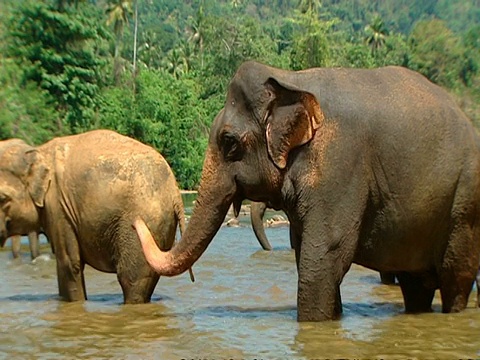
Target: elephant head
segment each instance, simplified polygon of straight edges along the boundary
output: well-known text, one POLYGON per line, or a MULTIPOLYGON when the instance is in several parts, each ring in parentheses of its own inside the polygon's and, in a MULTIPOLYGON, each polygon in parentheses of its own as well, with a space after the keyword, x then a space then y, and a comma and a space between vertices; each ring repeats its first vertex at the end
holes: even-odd
POLYGON ((158 273, 169 276, 176 275, 187 270, 203 253, 220 227, 232 202, 236 216, 244 199, 267 203, 278 210, 284 208, 285 177, 296 149, 309 143, 324 121, 324 117, 317 100, 313 94, 299 88, 295 83, 294 73, 276 69, 253 62, 247 62, 240 67, 229 85, 225 106, 216 117, 211 127, 208 146, 205 157, 197 201, 188 227, 180 242, 170 252, 161 252, 153 241, 147 227, 141 219, 137 219, 134 225, 141 241, 146 257, 150 264, 158 273))
POLYGON ((2 247, 8 237, 14 235, 26 234, 33 231, 39 232, 40 228, 39 212, 38 209, 44 207, 45 196, 50 183, 50 177, 48 168, 43 158, 36 149, 28 145, 21 140, 17 139, 12 139, 0 142, 0 244, 2 247))

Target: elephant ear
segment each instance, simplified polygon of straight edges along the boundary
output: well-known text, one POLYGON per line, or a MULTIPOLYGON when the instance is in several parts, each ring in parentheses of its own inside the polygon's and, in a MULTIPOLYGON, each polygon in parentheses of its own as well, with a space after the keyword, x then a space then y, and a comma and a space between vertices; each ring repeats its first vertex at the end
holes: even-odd
POLYGON ((50 184, 50 172, 42 155, 35 149, 30 149, 25 152, 25 159, 28 165, 28 170, 26 174, 26 182, 28 191, 36 206, 43 207, 46 194, 50 184))
POLYGON ((311 140, 315 134, 316 130, 323 124, 324 116, 321 110, 319 103, 314 95, 285 82, 281 82, 273 78, 269 78, 265 84, 267 90, 271 99, 265 116, 266 122, 266 135, 268 151, 269 155, 277 167, 281 169, 285 169, 288 159, 288 155, 291 150, 305 144, 311 140))

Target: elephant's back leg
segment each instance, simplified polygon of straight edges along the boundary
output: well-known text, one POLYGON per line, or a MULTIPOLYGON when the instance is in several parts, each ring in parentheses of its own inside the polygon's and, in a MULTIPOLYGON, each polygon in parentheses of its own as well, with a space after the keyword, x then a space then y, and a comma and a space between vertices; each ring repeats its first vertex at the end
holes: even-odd
POLYGON ((432 275, 424 274, 412 274, 404 272, 401 272, 396 275, 399 282, 404 300, 405 310, 408 313, 418 313, 431 312, 432 308, 431 307, 436 288, 436 281, 432 281, 432 275))
POLYGON ((122 289, 125 304, 141 304, 150 302, 154 290, 160 277, 152 270, 148 269, 145 267, 134 264, 129 272, 126 268, 120 268, 117 272, 117 277, 122 289))
MULTIPOLYGON (((148 264, 142 251, 140 242, 132 225, 134 220, 131 221, 125 221, 117 235, 118 236, 116 250, 116 267, 117 277, 122 289, 124 296, 124 302, 127 304, 137 304, 150 302, 152 295, 160 277, 148 264)), ((160 242, 173 244, 175 236, 176 222, 172 216, 172 224, 160 224, 154 225, 156 222, 149 221, 147 224, 154 234, 156 239, 164 239, 160 242)))
POLYGON ((442 303, 442 309, 443 313, 458 312, 466 308, 473 284, 477 275, 480 252, 480 213, 476 218, 476 222, 473 226, 465 219, 454 219, 451 232, 447 246, 439 271, 440 288, 442 303))

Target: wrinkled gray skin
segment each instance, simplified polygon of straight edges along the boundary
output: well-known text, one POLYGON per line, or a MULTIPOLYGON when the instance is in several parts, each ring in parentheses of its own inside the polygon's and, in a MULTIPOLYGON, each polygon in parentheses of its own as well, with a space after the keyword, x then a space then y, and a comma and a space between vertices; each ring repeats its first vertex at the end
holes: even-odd
MULTIPOLYGON (((272 246, 269 242, 264 229, 263 218, 266 210, 268 206, 264 203, 260 202, 251 202, 251 221, 253 230, 258 241, 264 250, 268 251, 272 250, 272 246)), ((396 278, 394 273, 386 272, 380 272, 380 280, 382 284, 388 285, 392 285, 396 284, 396 278)), ((292 237, 290 237, 290 244, 292 249, 294 249, 295 245, 292 241, 292 237)))
POLYGON ((132 139, 111 131, 99 130, 78 135, 57 138, 35 149, 19 140, 0 141, 0 243, 2 247, 9 236, 43 230, 52 245, 56 258, 59 295, 68 302, 87 299, 83 271, 86 264, 102 272, 116 273, 123 291, 125 303, 148 303, 160 276, 149 267, 144 257, 132 223, 139 212, 155 236, 161 249, 168 250, 173 245, 177 226, 184 227, 184 214, 181 196, 172 171, 161 155, 152 148, 132 139))
MULTIPOLYGON (((28 234, 30 252, 32 260, 36 258, 40 255, 39 246, 39 240, 37 232, 33 231, 28 234)), ((11 237, 12 254, 14 258, 18 258, 20 254, 21 242, 21 235, 15 235, 11 237)))
POLYGON ((404 68, 394 67, 367 70, 361 69, 320 68, 296 72, 285 71, 253 62, 241 64, 229 86, 225 105, 212 124, 196 206, 182 240, 168 252, 159 251, 140 217, 135 223, 147 260, 160 274, 175 275, 187 270, 203 253, 218 230, 231 204, 238 210, 244 199, 266 203, 287 214, 295 252, 298 274, 298 321, 319 321, 339 318, 342 311, 340 284, 353 262, 377 271, 396 272, 408 313, 430 312, 435 289, 440 289, 443 313, 457 312, 465 309, 478 268, 480 253, 480 156, 478 135, 470 122, 447 93, 419 74, 404 68))

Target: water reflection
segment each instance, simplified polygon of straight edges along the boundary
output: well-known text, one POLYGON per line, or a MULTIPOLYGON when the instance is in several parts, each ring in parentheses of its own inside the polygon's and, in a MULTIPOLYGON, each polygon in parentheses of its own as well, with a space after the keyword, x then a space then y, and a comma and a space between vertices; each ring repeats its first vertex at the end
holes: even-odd
POLYGON ((251 228, 242 221, 242 226, 235 228, 222 227, 212 244, 194 267, 197 281, 192 285, 187 274, 174 278, 162 278, 156 288, 151 304, 122 306, 123 296, 115 275, 101 273, 90 268, 85 271, 88 301, 81 303, 67 303, 59 301, 54 262, 46 260, 31 264, 27 249, 20 260, 12 260, 9 249, 0 252, 0 333, 0 358, 51 359, 77 358, 168 359, 194 358, 271 359, 291 358, 300 359, 325 358, 474 358, 480 356, 480 312, 476 310, 473 295, 466 311, 459 314, 440 314, 440 299, 435 298, 433 314, 404 315, 401 292, 398 286, 380 285, 378 274, 354 265, 341 286, 344 314, 340 321, 320 323, 296 323, 296 291, 297 279, 293 252, 289 249, 288 228, 266 228, 267 234, 276 251, 268 252, 260 250, 251 228))

